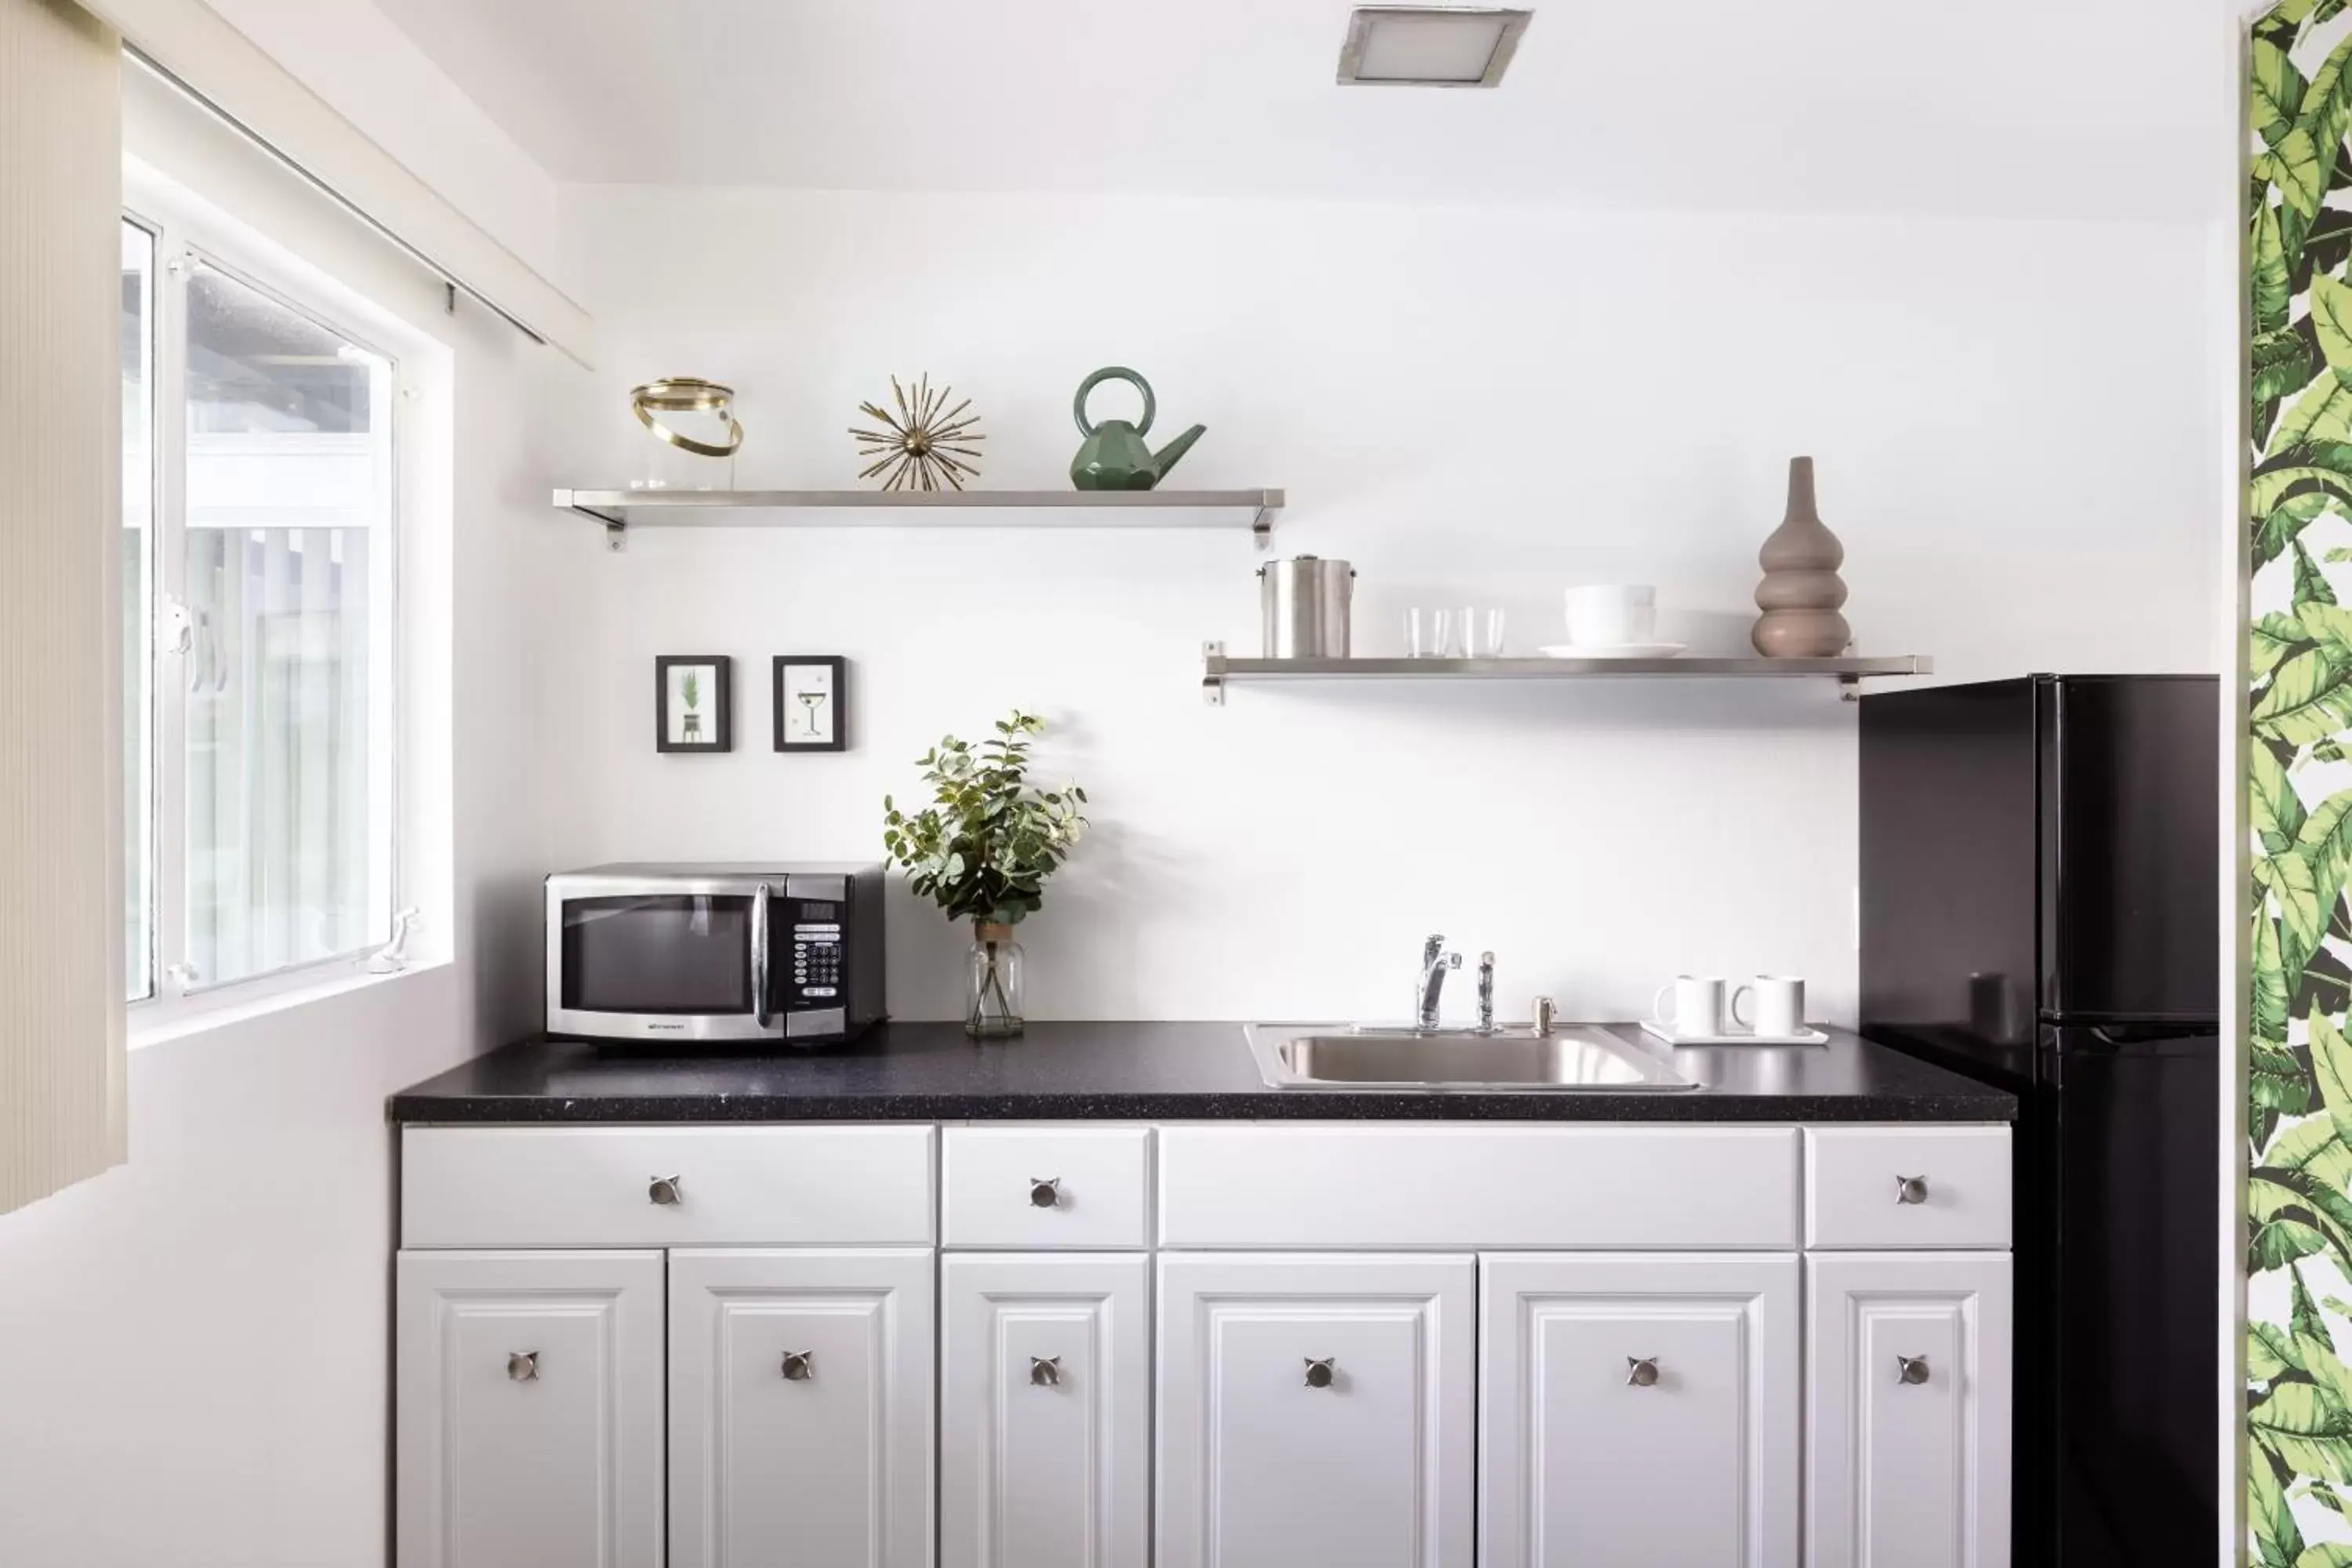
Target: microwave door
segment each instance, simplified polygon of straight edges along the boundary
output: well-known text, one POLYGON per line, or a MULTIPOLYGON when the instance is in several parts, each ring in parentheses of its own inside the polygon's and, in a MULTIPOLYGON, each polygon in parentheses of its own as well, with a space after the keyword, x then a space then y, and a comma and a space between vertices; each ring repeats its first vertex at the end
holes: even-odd
POLYGON ((765 1038, 774 1034, 761 947, 767 922, 765 900, 749 887, 730 890, 567 891, 557 903, 551 942, 549 1032, 606 1038, 728 1040, 765 1038))

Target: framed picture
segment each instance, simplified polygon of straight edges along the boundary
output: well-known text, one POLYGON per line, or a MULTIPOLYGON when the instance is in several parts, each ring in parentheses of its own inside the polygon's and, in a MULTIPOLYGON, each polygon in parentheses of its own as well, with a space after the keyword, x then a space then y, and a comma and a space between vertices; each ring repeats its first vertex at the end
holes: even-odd
POLYGON ((727 656, 663 656, 656 658, 657 750, 664 752, 725 752, 731 750, 730 658, 727 656))
POLYGON ((779 752, 839 752, 846 750, 845 658, 836 656, 776 656, 773 673, 774 749, 779 752))

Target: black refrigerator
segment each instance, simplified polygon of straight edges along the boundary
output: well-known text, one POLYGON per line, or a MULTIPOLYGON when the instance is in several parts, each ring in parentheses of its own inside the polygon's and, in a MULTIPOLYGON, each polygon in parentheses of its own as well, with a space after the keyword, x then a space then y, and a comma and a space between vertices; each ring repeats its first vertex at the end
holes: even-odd
POLYGON ((2021 1104, 2015 1144, 2015 1563, 2083 1568, 2209 1559, 2218 1529, 2220 1342, 2220 685, 2212 676, 2038 677, 1865 697, 1860 716, 1859 970, 1864 1035, 2015 1091, 2021 1104))

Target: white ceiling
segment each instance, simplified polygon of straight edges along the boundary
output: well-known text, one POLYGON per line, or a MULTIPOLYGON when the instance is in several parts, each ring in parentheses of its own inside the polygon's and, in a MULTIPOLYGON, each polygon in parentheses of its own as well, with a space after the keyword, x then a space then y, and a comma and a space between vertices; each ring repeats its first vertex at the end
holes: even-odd
POLYGON ((383 11, 555 177, 565 182, 772 185, 833 189, 1137 192, 1638 206, 2106 217, 2200 217, 2209 211, 2228 52, 2225 13, 2210 0, 1542 0, 1504 84, 1494 91, 1336 87, 1332 79, 1349 7, 1325 0, 377 0, 383 11))

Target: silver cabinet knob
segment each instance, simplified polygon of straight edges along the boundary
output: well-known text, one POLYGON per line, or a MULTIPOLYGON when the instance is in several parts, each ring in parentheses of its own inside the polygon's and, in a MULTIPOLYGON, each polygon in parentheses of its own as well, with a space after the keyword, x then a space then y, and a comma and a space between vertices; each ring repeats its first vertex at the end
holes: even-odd
POLYGON ((1927 1178, 1924 1175, 1915 1176, 1898 1176, 1896 1178, 1896 1200, 1899 1205, 1923 1205, 1927 1202, 1928 1194, 1927 1178))
POLYGON ((1055 1208, 1060 1203, 1059 1177, 1045 1178, 1031 1178, 1030 1201, 1034 1207, 1045 1208, 1055 1208))
POLYGON ((1334 1380, 1336 1358, 1305 1358, 1304 1384, 1307 1387, 1319 1389, 1331 1387, 1334 1380))
POLYGON ((781 1369, 782 1376, 788 1381, 810 1381, 814 1378, 813 1352, 784 1352, 782 1359, 781 1369))
POLYGON ((1898 1354, 1898 1383, 1908 1385, 1918 1385, 1929 1383, 1930 1373, 1927 1357, 1924 1355, 1914 1357, 1898 1354))
POLYGON ((1060 1358, 1032 1356, 1029 1381, 1033 1385, 1051 1387, 1057 1386, 1061 1384, 1060 1358))
POLYGON ((520 1382, 538 1381, 537 1352, 510 1352, 507 1361, 507 1373, 510 1380, 520 1382))
POLYGON ((656 1176, 650 1179, 648 1193, 650 1201, 657 1205, 675 1206, 682 1203, 682 1181, 677 1174, 656 1176))
POLYGON ((1658 1382, 1660 1373, 1657 1357, 1640 1358, 1629 1356, 1626 1359, 1628 1369, 1626 1383, 1628 1386, 1643 1387, 1654 1386, 1658 1382))

